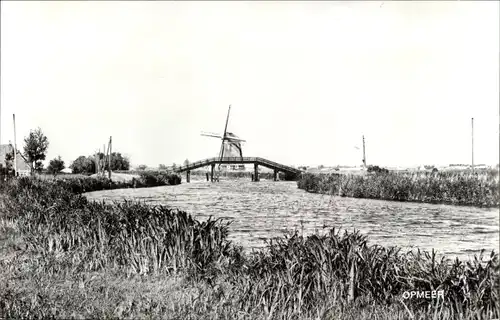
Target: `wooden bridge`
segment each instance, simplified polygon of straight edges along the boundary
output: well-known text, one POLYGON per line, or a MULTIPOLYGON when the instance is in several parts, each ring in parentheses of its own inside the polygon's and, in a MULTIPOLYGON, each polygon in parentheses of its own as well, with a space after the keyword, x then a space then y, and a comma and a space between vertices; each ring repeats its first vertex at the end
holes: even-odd
POLYGON ((259 181, 258 166, 261 165, 270 169, 274 170, 274 181, 277 181, 279 172, 284 172, 286 176, 295 178, 303 172, 301 170, 265 159, 257 157, 231 157, 215 158, 215 157, 191 163, 189 165, 177 167, 174 171, 179 172, 186 172, 186 181, 190 183, 190 171, 199 168, 211 165, 210 180, 214 181, 215 164, 254 164, 254 168, 253 181, 259 181))

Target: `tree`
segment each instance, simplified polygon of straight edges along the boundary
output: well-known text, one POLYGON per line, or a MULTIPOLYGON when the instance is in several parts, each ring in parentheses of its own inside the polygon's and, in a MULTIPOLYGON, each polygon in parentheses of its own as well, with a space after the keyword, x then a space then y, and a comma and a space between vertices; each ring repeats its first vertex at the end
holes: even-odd
POLYGON ((5 159, 5 166, 8 171, 12 170, 13 168, 14 152, 14 148, 12 148, 12 151, 7 153, 6 152, 5 159))
POLYGON ((13 169, 14 149, 10 144, 10 147, 12 147, 11 151, 7 151, 5 155, 4 163, 0 163, 0 174, 5 175, 12 173, 13 169))
MULTIPOLYGON (((95 154, 87 157, 81 156, 74 160, 70 167, 73 173, 92 174, 96 172, 96 159, 95 154)), ((119 153, 112 152, 111 157, 111 171, 122 170, 129 170, 130 166, 129 159, 123 156, 119 153)), ((105 160, 104 166, 104 170, 108 170, 109 166, 109 162, 105 160)), ((104 157, 104 153, 99 153, 98 158, 102 160, 104 157)))
POLYGON ((147 167, 147 166, 143 164, 144 165, 140 165, 136 168, 139 170, 144 171, 147 167))
POLYGON ((94 158, 90 157, 80 156, 75 160, 74 160, 70 167, 72 169, 72 173, 77 174, 90 174, 95 173, 95 168, 96 170, 94 158))
POLYGON ((40 171, 43 167, 42 161, 46 159, 46 154, 49 144, 48 138, 45 136, 40 128, 34 129, 36 130, 31 130, 29 135, 24 140, 24 155, 28 162, 31 163, 31 173, 33 174, 35 170, 40 171))
POLYGON ((183 164, 184 166, 188 166, 190 163, 188 159, 186 159, 183 164))
POLYGON ((61 158, 61 156, 58 156, 58 157, 51 160, 47 169, 49 173, 54 175, 55 176, 62 170, 66 167, 65 166, 64 162, 61 158))
POLYGON ((41 161, 37 161, 36 160, 35 165, 34 171, 38 173, 41 173, 43 170, 44 166, 42 162, 41 161))
POLYGON ((159 164, 159 170, 167 170, 167 166, 164 164, 159 164))
MULTIPOLYGON (((113 152, 111 155, 111 169, 112 171, 119 170, 123 170, 125 171, 130 169, 130 162, 128 158, 124 156, 121 155, 121 153, 117 153, 113 152)), ((107 166, 106 164, 106 168, 107 170, 107 166)))

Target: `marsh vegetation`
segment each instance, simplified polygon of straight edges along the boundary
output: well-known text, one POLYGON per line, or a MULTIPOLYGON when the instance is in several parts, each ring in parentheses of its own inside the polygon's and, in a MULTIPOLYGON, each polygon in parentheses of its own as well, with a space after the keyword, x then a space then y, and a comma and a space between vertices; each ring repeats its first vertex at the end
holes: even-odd
POLYGON ((499 175, 498 170, 481 170, 473 173, 469 171, 437 172, 370 173, 365 175, 341 174, 337 173, 327 174, 304 174, 298 182, 298 187, 306 191, 348 197, 428 203, 443 203, 457 205, 466 205, 482 207, 496 207, 500 206, 499 187, 499 175))
POLYGON ((498 317, 498 295, 499 265, 498 254, 492 252, 470 261, 448 260, 436 256, 435 252, 418 252, 404 253, 399 250, 368 243, 366 237, 358 232, 348 232, 331 229, 327 234, 304 236, 297 232, 271 241, 265 248, 249 253, 228 240, 229 226, 226 221, 209 219, 200 223, 185 211, 133 202, 116 203, 94 202, 79 194, 78 187, 72 188, 60 183, 31 178, 19 178, 1 186, 1 221, 2 247, 0 299, 0 317, 47 317, 66 318, 70 317, 200 319, 399 319, 411 317, 418 319, 478 319, 498 317), (444 290, 443 299, 403 299, 404 291, 444 290))

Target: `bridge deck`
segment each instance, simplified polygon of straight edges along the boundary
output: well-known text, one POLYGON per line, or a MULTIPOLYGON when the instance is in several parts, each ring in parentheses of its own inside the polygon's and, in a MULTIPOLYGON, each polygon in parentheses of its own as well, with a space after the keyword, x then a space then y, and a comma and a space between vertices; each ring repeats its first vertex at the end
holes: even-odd
POLYGON ((297 174, 301 173, 302 171, 298 169, 288 166, 271 161, 263 158, 255 157, 231 157, 215 158, 216 157, 193 162, 188 165, 179 167, 174 171, 178 172, 182 172, 196 169, 201 167, 208 166, 214 164, 256 164, 261 165, 268 168, 290 173, 297 174))

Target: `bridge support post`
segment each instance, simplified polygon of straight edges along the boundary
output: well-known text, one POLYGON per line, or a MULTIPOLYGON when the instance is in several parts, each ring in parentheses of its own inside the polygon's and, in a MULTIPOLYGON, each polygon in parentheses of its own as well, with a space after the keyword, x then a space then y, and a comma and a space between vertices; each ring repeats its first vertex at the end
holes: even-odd
POLYGON ((258 168, 258 164, 256 163, 254 163, 254 181, 257 182, 259 181, 258 168))
POLYGON ((212 183, 214 180, 214 176, 215 164, 211 164, 211 167, 210 180, 212 183))
POLYGON ((276 169, 274 169, 274 181, 278 181, 278 170, 276 169))
POLYGON ((186 182, 189 183, 190 183, 190 170, 187 170, 186 173, 186 182))

